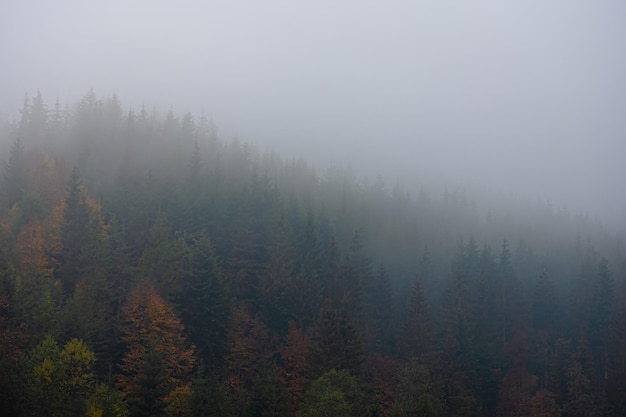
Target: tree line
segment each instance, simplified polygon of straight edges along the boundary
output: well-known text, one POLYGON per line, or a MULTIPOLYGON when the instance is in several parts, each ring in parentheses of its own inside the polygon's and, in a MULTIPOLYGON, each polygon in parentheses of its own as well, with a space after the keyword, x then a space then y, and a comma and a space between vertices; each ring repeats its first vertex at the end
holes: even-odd
POLYGON ((349 169, 332 165, 323 176, 302 160, 285 160, 237 138, 223 140, 210 119, 146 109, 124 111, 117 96, 99 98, 90 90, 78 104, 48 108, 40 95, 25 101, 18 120, 1 128, 4 149, 0 210, 0 414, 10 416, 399 416, 618 416, 626 414, 626 287, 622 237, 586 216, 545 204, 483 208, 464 190, 409 193, 399 185, 389 188, 382 179, 361 180, 349 169))

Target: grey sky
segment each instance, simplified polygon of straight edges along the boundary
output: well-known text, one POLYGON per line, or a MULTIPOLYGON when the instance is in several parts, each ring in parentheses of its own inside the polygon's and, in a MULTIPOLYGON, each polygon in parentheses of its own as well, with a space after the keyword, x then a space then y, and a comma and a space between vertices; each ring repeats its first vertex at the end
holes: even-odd
POLYGON ((227 137, 234 134, 287 155, 305 155, 316 163, 348 162, 360 172, 381 173, 391 182, 400 177, 405 184, 426 173, 453 182, 480 182, 515 193, 551 198, 556 205, 566 201, 575 209, 588 209, 613 219, 626 218, 626 45, 626 1, 555 0, 483 1, 264 1, 116 0, 98 1, 0 0, 0 117, 11 117, 27 92, 32 96, 40 89, 47 103, 76 101, 92 86, 100 96, 118 92, 125 106, 151 105, 199 114, 203 107, 227 137))

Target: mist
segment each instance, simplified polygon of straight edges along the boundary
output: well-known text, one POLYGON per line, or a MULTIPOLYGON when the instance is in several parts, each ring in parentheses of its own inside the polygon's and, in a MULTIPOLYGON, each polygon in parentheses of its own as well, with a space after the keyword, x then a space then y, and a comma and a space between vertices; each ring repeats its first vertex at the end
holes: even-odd
POLYGON ((126 107, 172 108, 178 113, 204 113, 219 126, 221 137, 238 137, 290 157, 302 157, 321 168, 333 163, 351 166, 357 173, 372 177, 381 173, 389 185, 397 182, 416 188, 428 181, 446 186, 481 186, 506 195, 545 200, 600 217, 607 225, 625 227, 626 195, 623 191, 626 115, 626 4, 618 1, 594 2, 571 1, 477 2, 316 2, 304 4, 284 1, 255 2, 133 1, 86 2, 82 1, 7 1, 0 4, 0 48, 4 64, 0 73, 0 118, 17 121, 24 97, 41 91, 49 107, 58 96, 62 103, 77 102, 91 87, 99 94, 118 93, 126 107))

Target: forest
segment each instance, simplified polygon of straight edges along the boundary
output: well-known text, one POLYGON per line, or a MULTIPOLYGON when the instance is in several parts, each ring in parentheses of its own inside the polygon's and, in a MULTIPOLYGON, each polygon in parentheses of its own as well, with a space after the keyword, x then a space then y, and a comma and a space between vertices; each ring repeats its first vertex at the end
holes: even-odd
POLYGON ((17 120, 0 125, 2 171, 0 195, 0 416, 248 416, 345 417, 368 416, 593 417, 626 415, 626 260, 623 234, 611 230, 591 216, 543 202, 528 203, 504 198, 493 206, 462 189, 408 191, 405 184, 387 185, 382 177, 364 179, 347 167, 332 164, 324 173, 301 159, 287 159, 238 138, 222 138, 210 117, 146 108, 124 108, 116 94, 99 98, 92 89, 77 103, 46 103, 41 94, 25 99, 17 120))

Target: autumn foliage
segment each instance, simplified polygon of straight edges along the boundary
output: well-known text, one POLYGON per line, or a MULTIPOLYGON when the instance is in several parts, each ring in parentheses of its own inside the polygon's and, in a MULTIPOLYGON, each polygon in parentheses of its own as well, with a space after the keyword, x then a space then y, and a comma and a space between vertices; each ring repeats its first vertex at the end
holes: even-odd
POLYGON ((446 192, 439 198, 426 192, 414 197, 398 188, 387 190, 381 178, 374 183, 358 180, 350 170, 334 166, 321 176, 302 161, 285 162, 273 154, 261 154, 241 140, 222 141, 210 120, 168 112, 165 117, 145 109, 123 111, 116 96, 98 99, 92 90, 74 109, 44 109, 41 97, 26 103, 19 126, 0 126, 7 153, 1 156, 0 181, 0 416, 167 417, 171 416, 250 417, 289 416, 447 417, 574 416, 613 417, 626 415, 626 275, 624 237, 586 220, 539 205, 526 217, 481 212, 463 191, 446 192), (28 132, 57 138, 43 148, 28 132))
POLYGON ((118 377, 118 383, 131 407, 136 412, 153 411, 165 406, 170 398, 178 397, 181 389, 190 384, 192 371, 195 360, 193 346, 189 346, 183 333, 184 327, 176 315, 171 304, 167 303, 151 286, 141 286, 133 291, 123 309, 124 323, 122 327, 123 335, 122 340, 127 346, 126 353, 120 364, 121 373, 118 377))

